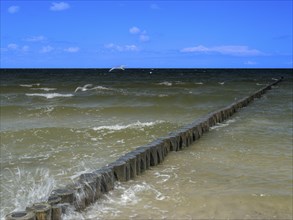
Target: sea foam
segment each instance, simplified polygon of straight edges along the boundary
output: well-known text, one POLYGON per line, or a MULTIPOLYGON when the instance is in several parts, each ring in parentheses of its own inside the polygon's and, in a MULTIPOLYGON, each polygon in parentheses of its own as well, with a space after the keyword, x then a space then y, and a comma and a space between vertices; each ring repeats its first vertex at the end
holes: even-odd
POLYGON ((94 131, 105 130, 112 130, 116 131, 130 128, 133 129, 138 129, 140 128, 153 126, 160 123, 162 123, 165 121, 159 120, 152 122, 143 122, 137 121, 137 122, 126 125, 121 125, 115 124, 117 125, 104 126, 94 127, 93 129, 94 131))
POLYGON ((68 94, 52 93, 26 93, 26 96, 31 96, 44 97, 48 99, 50 99, 58 97, 71 97, 74 95, 72 94, 68 94))
POLYGON ((232 123, 233 123, 237 120, 233 119, 229 119, 231 120, 227 120, 226 122, 222 123, 218 123, 210 128, 212 130, 217 129, 228 126, 232 123))
POLYGON ((40 83, 35 83, 37 84, 21 84, 18 86, 25 87, 30 87, 28 88, 35 86, 40 86, 40 83))
POLYGON ((53 91, 58 89, 55 88, 31 88, 31 90, 36 90, 49 91, 53 91))
POLYGON ((158 85, 171 86, 172 86, 172 82, 164 81, 165 82, 158 83, 158 85))
POLYGON ((2 171, 5 172, 4 178, 10 181, 4 181, 7 182, 0 185, 10 194, 12 204, 10 204, 9 211, 23 210, 28 206, 33 203, 40 202, 47 198, 52 190, 56 185, 55 179, 53 178, 48 169, 41 168, 37 168, 34 172, 26 170, 22 168, 17 167, 13 169, 6 168, 2 171))

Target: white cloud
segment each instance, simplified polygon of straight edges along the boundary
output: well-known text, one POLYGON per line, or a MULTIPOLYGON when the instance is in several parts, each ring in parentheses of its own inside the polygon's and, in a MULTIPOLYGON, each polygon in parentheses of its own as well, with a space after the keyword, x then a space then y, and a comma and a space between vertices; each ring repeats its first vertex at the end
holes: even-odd
POLYGON ((46 40, 46 38, 44 36, 40 35, 38 36, 33 36, 25 39, 25 41, 34 42, 38 42, 46 40))
POLYGON ((21 49, 24 53, 25 52, 29 51, 29 46, 25 45, 24 46, 23 45, 21 49))
POLYGON ((12 14, 17 13, 20 9, 20 7, 18 6, 11 6, 8 8, 8 12, 12 14))
POLYGON ((219 47, 214 47, 215 51, 224 54, 231 55, 248 56, 252 56, 263 55, 263 53, 258 50, 254 49, 251 49, 246 46, 221 46, 219 47))
POLYGON ((126 51, 138 51, 138 47, 135 45, 125 45, 124 47, 126 51))
POLYGON ((14 43, 11 43, 7 45, 8 50, 9 49, 14 50, 18 49, 18 45, 14 43))
POLYGON ((57 2, 59 3, 54 2, 54 4, 53 2, 50 8, 50 10, 55 11, 60 11, 65 10, 70 8, 70 5, 68 3, 62 2, 57 2))
POLYGON ((108 43, 110 44, 107 44, 104 46, 105 48, 119 51, 123 51, 123 46, 120 46, 112 43, 108 43))
POLYGON ((106 45, 105 44, 105 48, 115 50, 120 52, 127 51, 139 51, 139 48, 135 45, 131 44, 133 45, 118 45, 111 43, 106 45))
POLYGON ((253 61, 247 61, 243 64, 248 65, 256 65, 257 63, 253 61))
POLYGON ((210 49, 204 46, 200 45, 199 46, 193 47, 184 48, 180 51, 183 52, 206 52, 210 51, 210 49))
POLYGON ((142 31, 137 27, 133 26, 133 27, 129 29, 129 32, 132 34, 139 34, 139 40, 142 42, 146 42, 150 40, 150 38, 147 34, 145 30, 143 31, 142 31))
POLYGON ((54 48, 48 45, 49 46, 46 46, 42 47, 42 48, 40 52, 43 53, 47 53, 51 52, 54 48))
POLYGON ((181 51, 182 52, 189 52, 208 53, 218 53, 226 55, 239 56, 253 56, 264 55, 264 53, 260 51, 255 49, 251 49, 246 46, 230 45, 221 46, 211 47, 206 47, 202 45, 199 45, 199 46, 183 48, 181 51))
POLYGON ((21 46, 17 44, 13 43, 8 44, 5 48, 1 48, 2 53, 3 52, 5 51, 9 51, 24 52, 28 52, 29 50, 29 46, 25 45, 21 46))
POLYGON ((105 48, 109 48, 109 49, 114 47, 115 45, 112 43, 111 43, 104 45, 105 48))
POLYGON ((63 50, 70 53, 74 53, 79 51, 81 49, 78 47, 70 47, 63 50))
POLYGON ((131 34, 136 34, 140 33, 140 29, 134 26, 135 27, 130 28, 129 31, 131 34))
POLYGON ((149 41, 150 37, 148 35, 142 34, 139 36, 140 41, 145 42, 149 41))

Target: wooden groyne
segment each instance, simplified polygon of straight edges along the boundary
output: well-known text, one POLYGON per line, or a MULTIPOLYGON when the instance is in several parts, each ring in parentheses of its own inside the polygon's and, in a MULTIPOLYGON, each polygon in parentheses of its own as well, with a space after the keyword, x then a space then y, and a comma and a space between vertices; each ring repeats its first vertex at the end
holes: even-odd
POLYGON ((137 176, 142 174, 152 167, 162 163, 167 156, 172 151, 179 151, 189 146, 200 138, 204 133, 209 131, 209 128, 226 120, 241 108, 245 107, 256 98, 260 98, 264 93, 282 80, 282 78, 255 92, 251 95, 243 98, 225 107, 198 119, 176 131, 170 133, 166 137, 162 137, 148 144, 141 146, 130 152, 122 156, 114 162, 103 167, 88 173, 84 173, 79 176, 78 180, 73 183, 66 186, 66 187, 53 190, 47 200, 43 202, 33 204, 25 210, 10 213, 4 218, 7 220, 62 220, 62 213, 72 208, 76 211, 82 211, 87 207, 97 201, 104 194, 114 189, 114 185, 115 181, 124 182, 133 179, 137 176))

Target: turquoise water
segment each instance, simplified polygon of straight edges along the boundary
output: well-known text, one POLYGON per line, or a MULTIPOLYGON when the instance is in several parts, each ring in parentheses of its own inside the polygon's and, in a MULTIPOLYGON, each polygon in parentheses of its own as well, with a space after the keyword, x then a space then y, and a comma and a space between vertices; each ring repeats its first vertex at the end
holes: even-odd
POLYGON ((47 197, 52 189, 66 184, 74 180, 81 173, 95 169, 115 160, 122 154, 179 128, 212 111, 216 110, 252 93, 281 76, 286 77, 284 81, 235 115, 225 123, 215 126, 197 142, 185 150, 169 154, 163 164, 153 168, 134 180, 126 183, 116 183, 116 188, 83 213, 71 213, 64 219, 104 219, 157 218, 178 219, 182 218, 269 219, 290 219, 292 215, 292 70, 245 70, 143 69, 130 69, 109 74, 107 70, 35 70, 16 70, 12 73, 1 71, 1 216, 15 210, 20 210, 32 203, 47 197))

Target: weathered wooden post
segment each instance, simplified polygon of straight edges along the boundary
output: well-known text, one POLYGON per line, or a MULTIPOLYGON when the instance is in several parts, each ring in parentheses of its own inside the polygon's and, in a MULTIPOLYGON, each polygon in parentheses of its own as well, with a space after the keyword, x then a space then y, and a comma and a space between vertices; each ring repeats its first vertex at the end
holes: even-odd
POLYGON ((84 187, 85 202, 86 206, 88 206, 96 201, 101 196, 100 181, 98 174, 91 172, 93 173, 84 173, 80 175, 79 179, 79 183, 81 183, 84 187))
POLYGON ((127 169, 127 163, 124 161, 116 161, 114 162, 109 164, 107 167, 113 169, 114 175, 116 181, 126 182, 127 180, 128 173, 129 171, 127 169))
POLYGON ((50 195, 47 201, 47 203, 51 205, 52 211, 52 220, 61 220, 62 211, 62 207, 60 203, 61 202, 61 198, 60 197, 55 195, 51 195, 51 197, 50 195))
POLYGON ((140 147, 136 149, 132 152, 136 154, 137 160, 137 164, 136 168, 139 172, 137 173, 141 174, 145 172, 147 168, 147 159, 148 161, 147 156, 148 158, 147 154, 147 150, 145 148, 141 147, 140 147))
POLYGON ((135 178, 137 174, 136 167, 137 166, 136 159, 136 155, 131 152, 128 153, 121 157, 122 160, 128 161, 129 165, 129 177, 130 179, 134 179, 135 178))
POLYGON ((36 216, 34 212, 30 211, 14 211, 16 212, 9 213, 9 214, 5 216, 5 220, 36 220, 36 216))
POLYGON ((94 171, 94 173, 99 175, 100 181, 100 189, 102 193, 104 193, 108 192, 113 189, 114 189, 114 183, 115 179, 114 178, 114 174, 112 169, 108 167, 104 167, 100 169, 94 171))
POLYGON ((62 188, 54 190, 53 190, 51 194, 54 195, 59 196, 61 199, 60 203, 68 203, 73 205, 74 199, 74 190, 66 188, 62 188))
POLYGON ((32 207, 27 207, 26 210, 34 212, 36 216, 36 220, 51 220, 52 212, 51 205, 47 203, 36 203, 31 206, 32 207))
POLYGON ((86 202, 85 187, 84 185, 78 182, 77 182, 70 184, 65 187, 74 190, 74 200, 73 204, 75 208, 75 210, 80 211, 84 210, 86 207, 86 202))

